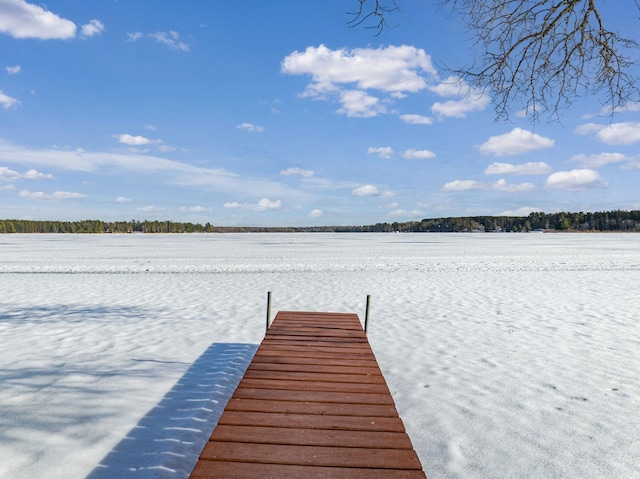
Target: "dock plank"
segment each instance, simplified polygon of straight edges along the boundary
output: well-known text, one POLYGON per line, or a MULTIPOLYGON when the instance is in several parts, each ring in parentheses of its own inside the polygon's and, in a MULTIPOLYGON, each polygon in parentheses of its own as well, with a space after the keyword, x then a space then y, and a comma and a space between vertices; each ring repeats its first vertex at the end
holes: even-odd
POLYGON ((200 459, 209 460, 218 460, 272 464, 311 465, 310 466, 375 468, 382 469, 422 469, 414 450, 398 449, 364 448, 354 448, 288 445, 278 444, 216 442, 210 441, 204 449, 200 459))
POLYGON ((289 364, 280 362, 254 361, 247 371, 283 371, 313 373, 330 373, 336 375, 345 374, 352 375, 375 375, 379 373, 378 367, 366 366, 355 367, 319 364, 313 361, 311 364, 306 364, 295 362, 289 364))
POLYGON ((295 359, 281 353, 275 354, 265 354, 264 352, 256 353, 252 361, 252 365, 258 363, 271 363, 295 365, 316 365, 359 368, 374 368, 379 369, 378 365, 374 358, 360 360, 352 359, 347 363, 342 359, 338 359, 334 357, 319 358, 296 356, 295 359))
POLYGON ((257 389, 271 389, 291 391, 305 391, 361 393, 384 394, 389 392, 386 383, 378 384, 333 382, 321 381, 311 382, 295 380, 281 379, 261 379, 247 378, 242 380, 243 387, 257 389))
POLYGON ((245 412, 241 411, 227 411, 220 420, 218 424, 237 425, 252 425, 268 427, 296 428, 334 430, 369 431, 388 432, 405 432, 402 421, 397 417, 340 416, 280 413, 245 412))
POLYGON ((238 387, 235 392, 233 397, 252 399, 267 399, 285 401, 322 402, 352 404, 384 404, 396 406, 389 394, 348 393, 344 392, 295 391, 280 390, 270 389, 257 389, 246 387, 238 387))
POLYGON ((214 478, 257 479, 300 477, 307 479, 352 479, 356 478, 387 479, 427 479, 411 443, 357 315, 338 313, 281 311, 277 315, 210 437, 190 477, 194 479, 214 478))
POLYGON ((260 369, 258 370, 251 369, 246 372, 244 377, 254 379, 283 380, 312 381, 350 383, 379 384, 385 384, 384 378, 380 375, 370 374, 345 374, 347 373, 337 374, 312 372, 298 371, 277 371, 260 369))
POLYGON ((320 430, 285 427, 273 427, 251 426, 218 424, 211 437, 211 441, 218 441, 252 443, 281 444, 319 446, 329 446, 367 448, 412 449, 412 445, 406 434, 399 432, 362 431, 358 430, 320 430))
POLYGON ((267 413, 310 414, 342 416, 394 417, 396 417, 397 412, 393 404, 367 404, 359 403, 329 402, 290 401, 255 399, 248 399, 237 397, 233 397, 228 403, 226 409, 230 411, 262 412, 267 413))
POLYGON ((413 470, 396 470, 368 468, 364 469, 348 467, 344 468, 332 467, 320 467, 293 465, 265 464, 220 461, 199 461, 191 475, 192 479, 212 479, 216 478, 235 479, 274 479, 293 478, 316 479, 425 479, 423 471, 413 470))

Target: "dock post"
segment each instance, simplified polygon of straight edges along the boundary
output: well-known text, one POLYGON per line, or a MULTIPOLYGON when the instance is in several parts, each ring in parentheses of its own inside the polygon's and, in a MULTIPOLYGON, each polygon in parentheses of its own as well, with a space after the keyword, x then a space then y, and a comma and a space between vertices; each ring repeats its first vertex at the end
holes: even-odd
POLYGON ((267 304, 266 323, 266 330, 268 331, 270 325, 271 305, 271 291, 268 291, 267 298, 267 304))
POLYGON ((370 302, 370 295, 367 295, 366 300, 365 320, 364 329, 365 334, 367 333, 369 316, 370 302))

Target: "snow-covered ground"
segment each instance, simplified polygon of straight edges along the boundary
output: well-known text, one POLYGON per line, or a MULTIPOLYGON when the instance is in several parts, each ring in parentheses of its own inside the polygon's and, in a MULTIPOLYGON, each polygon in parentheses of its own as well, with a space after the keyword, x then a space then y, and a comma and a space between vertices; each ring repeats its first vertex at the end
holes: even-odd
POLYGON ((640 478, 640 234, 229 234, 217 235, 0 235, 0 477, 9 479, 46 478, 186 478, 216 420, 264 335, 267 291, 273 291, 272 311, 293 310, 356 312, 363 318, 367 293, 372 297, 368 336, 428 478, 640 478))

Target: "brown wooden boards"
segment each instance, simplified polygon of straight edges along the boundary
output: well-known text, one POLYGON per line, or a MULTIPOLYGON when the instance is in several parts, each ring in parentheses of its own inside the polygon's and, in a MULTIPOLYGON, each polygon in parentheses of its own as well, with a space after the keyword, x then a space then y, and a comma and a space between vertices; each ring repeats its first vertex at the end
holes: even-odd
POLYGON ((268 331, 253 360, 221 416, 190 477, 194 479, 213 478, 256 479, 283 478, 326 479, 381 478, 427 479, 405 430, 357 315, 341 313, 301 312, 279 312, 268 331))

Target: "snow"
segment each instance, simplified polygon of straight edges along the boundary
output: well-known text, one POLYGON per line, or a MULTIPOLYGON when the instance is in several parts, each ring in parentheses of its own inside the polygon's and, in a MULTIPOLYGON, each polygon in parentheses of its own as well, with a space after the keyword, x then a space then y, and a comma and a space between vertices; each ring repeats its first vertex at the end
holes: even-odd
POLYGON ((638 478, 640 443, 640 313, 636 294, 640 278, 640 235, 609 234, 214 234, 202 235, 2 235, 0 243, 0 478, 187 478, 205 441, 264 335, 267 291, 272 291, 272 311, 285 310, 357 312, 363 320, 366 295, 371 294, 369 339, 415 448, 430 479, 449 478, 528 477, 567 478, 638 478))

